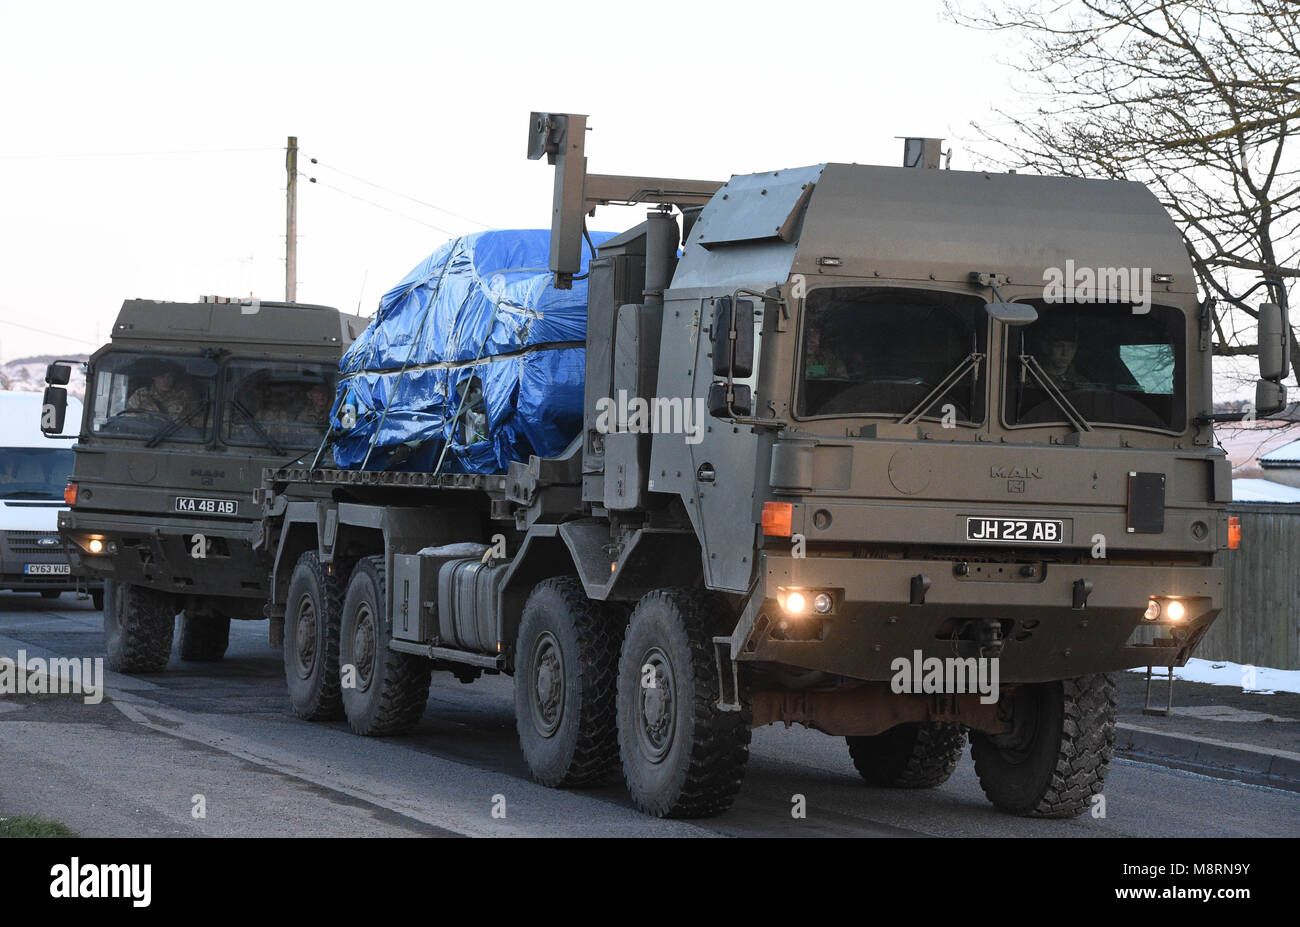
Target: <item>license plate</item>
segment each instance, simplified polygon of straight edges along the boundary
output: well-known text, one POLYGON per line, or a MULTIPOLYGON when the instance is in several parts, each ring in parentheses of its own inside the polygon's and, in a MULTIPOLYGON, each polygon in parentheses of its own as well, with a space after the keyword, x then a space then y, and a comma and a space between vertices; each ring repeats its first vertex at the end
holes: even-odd
POLYGON ((238 501, 190 497, 177 497, 175 501, 175 511, 186 513, 233 516, 237 514, 238 501))
POLYGON ((967 517, 966 540, 986 542, 1021 543, 1063 543, 1063 521, 1054 519, 1016 519, 967 517))
POLYGON ((24 565, 24 574, 29 575, 70 575, 70 565, 66 563, 28 563, 24 565))

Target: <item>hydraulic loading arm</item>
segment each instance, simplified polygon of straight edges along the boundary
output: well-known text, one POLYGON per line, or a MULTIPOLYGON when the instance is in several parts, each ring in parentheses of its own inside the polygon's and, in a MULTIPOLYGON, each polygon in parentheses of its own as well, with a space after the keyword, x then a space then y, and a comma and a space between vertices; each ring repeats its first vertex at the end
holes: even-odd
POLYGON ((587 174, 585 150, 586 115, 532 112, 527 157, 535 161, 545 154, 549 163, 556 167, 555 177, 549 267, 555 274, 555 288, 568 290, 581 265, 585 217, 599 205, 651 203, 673 205, 681 208, 704 205, 724 183, 719 181, 598 174, 587 174))

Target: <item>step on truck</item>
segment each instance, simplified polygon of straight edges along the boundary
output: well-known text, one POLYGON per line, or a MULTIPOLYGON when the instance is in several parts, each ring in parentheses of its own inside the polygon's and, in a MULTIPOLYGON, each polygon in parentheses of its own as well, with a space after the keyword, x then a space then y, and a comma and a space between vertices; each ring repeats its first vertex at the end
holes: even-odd
MULTIPOLYGON (((270 562, 251 545, 262 513, 250 501, 265 468, 287 464, 316 451, 324 435, 340 354, 365 323, 330 307, 207 297, 197 304, 132 299, 124 301, 108 342, 86 361, 87 391, 73 463, 58 531, 74 575, 104 583, 103 613, 107 664, 114 672, 160 673, 170 660, 179 615, 179 655, 182 660, 215 661, 225 656, 231 619, 263 619, 270 562)), ((47 370, 42 429, 62 430, 71 362, 55 362, 47 370)), ((278 646, 280 625, 271 622, 271 644, 278 646)))
MULTIPOLYGON (((358 735, 400 734, 421 719, 433 670, 470 682, 484 674, 513 674, 519 742, 533 778, 551 787, 592 785, 620 772, 636 807, 657 816, 705 816, 727 809, 740 788, 754 726, 797 723, 846 740, 848 756, 867 783, 890 788, 936 787, 950 775, 968 742, 986 797, 1006 813, 1061 818, 1085 811, 1103 787, 1115 736, 1116 671, 1184 664, 1222 607, 1224 554, 1233 544, 1229 464, 1213 439, 1209 321, 1176 229, 1153 195, 1136 183, 940 170, 934 157, 907 168, 833 164, 731 177, 726 183, 587 173, 584 115, 533 113, 528 155, 555 165, 550 267, 561 289, 579 273, 587 213, 604 204, 652 204, 645 222, 601 243, 589 267, 583 430, 562 455, 510 463, 507 473, 390 472, 294 466, 267 472, 257 497, 264 511, 259 545, 273 561, 270 608, 285 612, 285 669, 293 709, 304 719, 344 718, 358 735), (663 425, 698 407, 703 421, 663 425)), ((1262 306, 1259 416, 1283 405, 1285 311, 1262 306)))

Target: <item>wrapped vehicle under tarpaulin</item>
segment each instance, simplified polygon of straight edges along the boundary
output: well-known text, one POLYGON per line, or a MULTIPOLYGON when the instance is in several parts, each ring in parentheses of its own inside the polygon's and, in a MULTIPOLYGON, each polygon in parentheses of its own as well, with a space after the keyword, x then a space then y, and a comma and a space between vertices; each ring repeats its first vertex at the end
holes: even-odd
MULTIPOLYGON (((582 429, 587 297, 586 278, 575 279, 572 290, 555 290, 549 265, 549 230, 492 230, 465 235, 443 245, 382 297, 377 314, 340 361, 341 375, 331 415, 334 461, 344 469, 487 473, 506 472, 509 461, 559 454, 582 429)), ((591 233, 593 246, 611 237, 608 233, 591 233)), ((583 249, 583 275, 592 253, 583 249)))

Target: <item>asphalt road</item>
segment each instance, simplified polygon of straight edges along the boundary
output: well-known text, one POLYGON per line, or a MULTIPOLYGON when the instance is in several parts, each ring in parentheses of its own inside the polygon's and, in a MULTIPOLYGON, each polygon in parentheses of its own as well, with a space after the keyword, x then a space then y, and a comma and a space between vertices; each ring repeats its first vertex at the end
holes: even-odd
MULTIPOLYGON (((1105 787, 1105 816, 1054 822, 1015 818, 994 811, 980 791, 968 754, 947 784, 936 790, 900 791, 867 787, 857 778, 842 740, 797 727, 756 729, 745 784, 732 810, 717 818, 691 822, 655 820, 634 811, 619 783, 591 790, 557 792, 529 780, 514 731, 512 679, 490 676, 465 686, 446 673, 436 674, 424 718, 411 735, 373 740, 353 736, 343 723, 309 724, 291 716, 284 691, 280 657, 267 646, 263 622, 235 622, 226 661, 215 664, 181 663, 174 655, 167 674, 147 677, 108 676, 108 699, 91 706, 77 696, 0 696, 0 815, 33 814, 61 821, 85 836, 175 835, 322 836, 334 835, 781 836, 1293 836, 1300 831, 1300 795, 1117 759, 1105 787), (802 796, 807 817, 793 816, 797 796, 802 796)), ((0 657, 103 656, 100 614, 68 593, 54 602, 28 595, 0 594, 0 657)))

